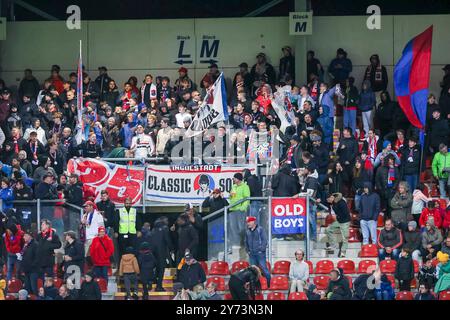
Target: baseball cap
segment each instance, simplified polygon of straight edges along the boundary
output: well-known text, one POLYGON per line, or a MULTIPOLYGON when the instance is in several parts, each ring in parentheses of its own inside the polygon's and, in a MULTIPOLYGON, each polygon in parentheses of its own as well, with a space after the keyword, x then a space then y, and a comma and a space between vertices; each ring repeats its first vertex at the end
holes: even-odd
POLYGON ((99 228, 98 226, 98 233, 102 232, 101 231, 105 232, 105 227, 104 226, 100 226, 99 228))
POLYGON ((189 261, 193 259, 194 259, 193 255, 189 253, 186 253, 184 257, 185 259, 185 261, 189 261))
POLYGON ((252 216, 248 216, 246 219, 246 221, 247 223, 252 222, 256 222, 257 218, 256 220, 256 217, 252 216))
POLYGON ((102 67, 98 67, 98 70, 102 70, 107 71, 107 68, 104 66, 100 66, 102 67))
POLYGON ((95 206, 95 204, 91 201, 87 201, 83 204, 83 208, 84 207, 89 205, 90 206, 95 206))
POLYGON ((213 193, 217 194, 221 192, 219 188, 215 188, 213 191, 213 193))
POLYGON ((264 57, 265 58, 266 57, 265 53, 261 52, 257 54, 256 58, 260 57, 264 57))

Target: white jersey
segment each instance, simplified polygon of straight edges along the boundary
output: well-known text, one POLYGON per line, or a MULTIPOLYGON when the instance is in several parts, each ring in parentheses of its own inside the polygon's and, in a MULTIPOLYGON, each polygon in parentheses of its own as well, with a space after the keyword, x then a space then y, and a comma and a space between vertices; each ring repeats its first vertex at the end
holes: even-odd
POLYGON ((135 151, 135 158, 146 158, 153 154, 154 153, 155 147, 153 140, 150 135, 145 134, 143 133, 144 134, 139 134, 132 138, 131 148, 130 149, 135 151))

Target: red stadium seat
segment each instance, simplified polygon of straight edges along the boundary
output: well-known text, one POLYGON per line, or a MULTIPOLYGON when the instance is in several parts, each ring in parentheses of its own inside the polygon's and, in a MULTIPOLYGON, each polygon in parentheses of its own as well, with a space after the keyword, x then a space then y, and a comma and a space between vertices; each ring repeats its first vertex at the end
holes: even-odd
POLYGON ((270 290, 288 290, 289 288, 289 282, 288 277, 282 276, 275 276, 271 278, 270 286, 270 290))
POLYGON ((291 292, 288 297, 288 300, 308 300, 307 295, 303 292, 291 292))
POLYGON ((366 244, 368 245, 363 245, 361 246, 361 250, 359 253, 359 257, 378 257, 378 250, 376 245, 372 244, 366 244))
POLYGON ((224 295, 223 298, 225 300, 232 300, 232 295, 229 293, 228 293, 224 295))
POLYGON ((439 300, 445 300, 450 301, 450 290, 446 290, 448 291, 443 291, 439 293, 439 300))
POLYGON ((264 300, 264 296, 261 292, 260 294, 256 294, 255 296, 255 300, 262 300, 260 301, 264 300))
POLYGON ((54 287, 56 287, 58 289, 64 284, 63 280, 59 278, 55 278, 53 279, 54 281, 54 287))
POLYGON ((305 261, 309 266, 309 272, 310 274, 314 274, 313 263, 310 261, 305 261))
POLYGON ((225 282, 224 278, 215 276, 207 279, 207 283, 206 286, 211 283, 213 282, 217 285, 216 290, 219 291, 225 291, 226 289, 225 282))
POLYGON ((42 279, 40 277, 37 281, 37 287, 38 289, 45 286, 44 285, 44 284, 42 279))
POLYGON ((261 286, 261 290, 266 290, 268 289, 268 285, 267 280, 264 276, 262 276, 259 278, 261 286))
POLYGON ((267 300, 286 300, 285 294, 281 292, 270 292, 267 296, 267 300))
POLYGON ((367 273, 367 269, 371 266, 376 266, 377 263, 375 261, 371 260, 361 260, 358 265, 358 269, 357 272, 358 274, 367 273))
POLYGON ((113 274, 112 273, 112 269, 113 268, 109 267, 107 272, 109 272, 107 274, 109 275, 107 276, 112 276, 113 274))
POLYGON ((416 278, 413 278, 411 281, 410 285, 412 286, 410 287, 414 289, 417 288, 417 282, 416 278))
POLYGON ((349 230, 349 235, 348 242, 353 243, 358 243, 362 241, 362 238, 361 233, 359 228, 354 228, 350 227, 349 230))
POLYGON ((108 286, 107 281, 103 278, 95 278, 94 281, 97 282, 102 293, 106 293, 107 292, 107 288, 108 286))
POLYGON ((379 215, 377 221, 377 227, 383 227, 384 225, 384 217, 383 215, 379 215))
POLYGON ((207 276, 208 274, 208 266, 206 262, 204 261, 198 261, 202 267, 202 268, 204 271, 207 276))
POLYGON ((395 278, 393 275, 386 275, 388 279, 391 283, 392 287, 394 288, 396 287, 396 283, 395 278))
POLYGON ((266 265, 268 270, 269 270, 270 273, 272 269, 271 270, 271 265, 269 261, 266 261, 266 265))
POLYGON ((237 261, 233 263, 232 262, 231 273, 234 273, 240 270, 247 268, 249 265, 250 264, 246 261, 237 261))
POLYGON ((313 282, 316 286, 318 290, 323 290, 327 289, 329 281, 330 281, 330 277, 325 275, 321 276, 315 276, 313 280, 313 282))
POLYGON ((275 262, 272 274, 276 274, 287 275, 289 274, 290 264, 291 264, 290 261, 285 260, 281 260, 275 262))
POLYGON ((344 274, 352 274, 356 273, 355 268, 355 263, 351 260, 345 259, 347 260, 342 260, 337 263, 337 267, 343 269, 344 274))
POLYGON ((392 259, 385 259, 380 262, 380 271, 383 273, 395 273, 396 267, 396 261, 392 259))
POLYGON ((437 200, 439 203, 441 209, 446 209, 447 207, 447 200, 445 199, 437 199, 437 200))
POLYGON ((415 260, 413 260, 414 268, 414 272, 417 273, 419 272, 420 266, 419 268, 419 263, 415 260))
POLYGON ((20 279, 12 278, 8 283, 8 293, 17 293, 22 289, 23 285, 20 279))
POLYGON ((317 262, 315 272, 317 274, 328 274, 334 269, 334 265, 332 261, 330 260, 321 260, 317 262))
POLYGON ((228 275, 230 274, 229 270, 229 266, 227 262, 223 261, 213 261, 210 267, 209 274, 210 275, 228 275))
POLYGON ((37 296, 33 294, 29 294, 28 297, 29 300, 37 300, 37 296))
POLYGON ((351 276, 346 276, 349 282, 349 288, 352 289, 353 287, 353 281, 351 276))
POLYGON ((16 296, 8 294, 8 295, 5 296, 5 300, 9 300, 9 301, 13 300, 17 300, 16 296))
POLYGON ((414 299, 413 295, 411 291, 401 291, 396 294, 396 300, 414 300, 414 299))

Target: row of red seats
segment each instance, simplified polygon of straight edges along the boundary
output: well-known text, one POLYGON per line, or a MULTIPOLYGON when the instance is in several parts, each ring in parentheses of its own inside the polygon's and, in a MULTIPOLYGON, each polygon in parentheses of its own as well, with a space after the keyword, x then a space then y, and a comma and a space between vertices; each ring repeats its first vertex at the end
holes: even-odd
MULTIPOLYGON (((8 283, 8 293, 17 293, 23 288, 23 284, 21 280, 20 279, 12 278, 8 283)), ((100 289, 103 293, 107 292, 107 282, 105 279, 101 278, 95 278, 94 281, 98 283, 100 289)), ((58 290, 64 283, 63 279, 58 278, 54 278, 54 285, 58 290)), ((38 279, 38 288, 43 287, 43 283, 42 279, 38 279)), ((83 282, 83 279, 81 279, 81 282, 83 282)))
MULTIPOLYGON (((227 262, 223 261, 213 261, 209 270, 205 261, 199 261, 207 275, 216 276, 227 276, 249 266, 248 261, 237 261, 233 263, 232 262, 231 271, 227 262)), ((367 273, 368 267, 378 265, 374 260, 361 260, 359 263, 357 269, 354 261, 347 259, 345 259, 338 262, 336 266, 338 268, 342 268, 345 274, 367 273)), ((307 261, 310 270, 310 274, 329 274, 335 267, 333 261, 325 259, 317 262, 315 270, 314 270, 312 261, 307 261)), ((290 266, 291 262, 286 260, 279 260, 281 261, 276 261, 272 270, 269 262, 267 262, 267 266, 273 275, 285 275, 289 274, 290 266)), ((395 273, 396 261, 387 259, 380 262, 380 270, 384 273, 395 273)), ((416 273, 419 272, 419 264, 414 260, 414 268, 416 273)))

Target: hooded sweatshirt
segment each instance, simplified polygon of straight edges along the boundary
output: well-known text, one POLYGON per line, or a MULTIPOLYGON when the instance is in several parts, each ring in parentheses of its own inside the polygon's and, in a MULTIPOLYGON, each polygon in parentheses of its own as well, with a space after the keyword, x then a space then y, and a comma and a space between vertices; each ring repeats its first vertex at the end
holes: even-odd
POLYGON ((333 196, 335 197, 333 202, 331 206, 336 215, 336 218, 339 223, 345 223, 350 222, 350 212, 347 203, 344 199, 341 193, 334 193, 333 196))
POLYGON ((378 216, 381 208, 380 205, 380 198, 378 194, 373 192, 371 183, 369 182, 364 183, 364 187, 369 189, 368 194, 364 193, 361 195, 360 208, 360 216, 361 220, 370 221, 370 220, 374 221, 378 221, 378 216))
POLYGON ((376 98, 374 92, 372 91, 371 84, 369 80, 365 80, 363 83, 363 88, 360 93, 360 98, 358 108, 363 112, 365 112, 373 110, 373 109, 376 104, 376 98), (364 89, 364 85, 367 85, 367 89, 365 91, 364 89))

